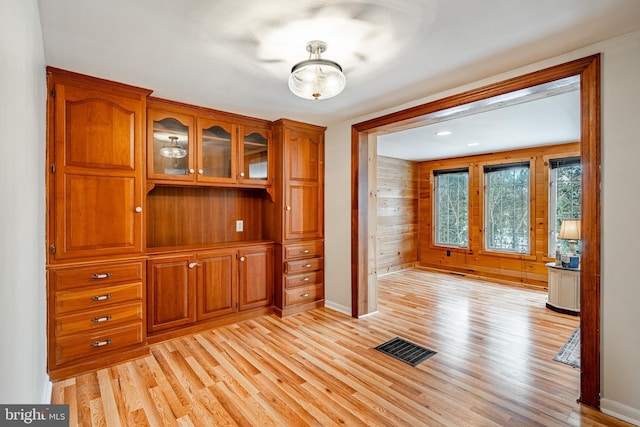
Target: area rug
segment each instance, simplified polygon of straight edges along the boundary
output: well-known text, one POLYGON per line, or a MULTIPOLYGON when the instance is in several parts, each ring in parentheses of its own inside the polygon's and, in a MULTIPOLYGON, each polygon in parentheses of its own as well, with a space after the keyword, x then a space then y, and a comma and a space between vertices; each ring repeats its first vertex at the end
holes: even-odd
POLYGON ((575 368, 580 368, 580 328, 577 328, 563 347, 553 359, 553 360, 573 366, 575 368))

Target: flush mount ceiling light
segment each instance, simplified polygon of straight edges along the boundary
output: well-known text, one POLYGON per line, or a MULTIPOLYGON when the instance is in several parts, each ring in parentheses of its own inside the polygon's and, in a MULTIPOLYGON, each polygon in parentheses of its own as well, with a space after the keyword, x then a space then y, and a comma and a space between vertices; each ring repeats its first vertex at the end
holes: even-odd
POLYGON ((166 146, 161 148, 160 151, 161 156, 168 158, 175 158, 173 159, 183 158, 187 156, 187 150, 182 147, 177 143, 178 137, 176 136, 169 136, 170 144, 166 146))
POLYGON ((305 99, 327 99, 338 95, 344 88, 346 84, 346 79, 342 71, 342 67, 336 62, 319 57, 327 48, 326 43, 316 40, 307 43, 306 49, 309 53, 309 59, 299 62, 293 66, 288 84, 291 91, 296 95, 305 99))

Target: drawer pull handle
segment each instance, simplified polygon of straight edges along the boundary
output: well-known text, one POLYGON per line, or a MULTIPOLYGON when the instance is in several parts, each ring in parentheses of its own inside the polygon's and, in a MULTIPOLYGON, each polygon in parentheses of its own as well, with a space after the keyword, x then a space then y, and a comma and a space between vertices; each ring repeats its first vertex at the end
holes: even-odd
POLYGON ((242 256, 238 259, 242 262, 243 262, 247 259, 243 256, 242 256))
POLYGON ((113 341, 110 339, 106 339, 108 340, 100 341, 96 341, 91 344, 93 348, 94 347, 100 347, 105 346, 111 343, 113 341))
POLYGON ((301 279, 302 282, 306 282, 310 280, 310 278, 308 277, 303 277, 305 278, 301 279))
POLYGON ((197 262, 192 262, 188 264, 189 269, 191 269, 195 268, 198 264, 197 262))
POLYGON ((104 279, 108 278, 112 276, 112 273, 108 272, 109 273, 97 273, 92 275, 91 278, 94 279, 104 279))
POLYGON ((105 322, 111 319, 113 317, 110 315, 105 315, 107 316, 93 318, 92 321, 94 323, 98 323, 105 322))
POLYGON ((92 297, 92 300, 95 301, 104 301, 109 299, 113 297, 112 296, 111 294, 107 294, 103 295, 97 295, 92 297))
POLYGON ((309 249, 305 249, 301 251, 301 253, 306 254, 310 253, 311 251, 309 249))
POLYGON ((299 296, 303 297, 307 297, 311 295, 308 293, 304 293, 299 296))
POLYGON ((312 264, 305 264, 304 267, 307 268, 311 268, 312 266, 312 264))

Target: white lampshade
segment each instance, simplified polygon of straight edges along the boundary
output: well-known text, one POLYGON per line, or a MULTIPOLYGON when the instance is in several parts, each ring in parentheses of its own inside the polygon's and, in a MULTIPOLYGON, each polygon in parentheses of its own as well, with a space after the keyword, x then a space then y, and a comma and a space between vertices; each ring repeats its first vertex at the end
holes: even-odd
POLYGON ((580 240, 581 236, 581 230, 580 219, 563 219, 560 230, 558 236, 559 239, 574 240, 580 240))
POLYGON ((581 234, 581 228, 580 219, 563 219, 558 237, 560 239, 569 240, 570 245, 569 254, 576 255, 575 247, 576 241, 580 240, 581 234))
POLYGON ((320 58, 320 54, 326 50, 326 43, 319 41, 312 41, 307 44, 307 51, 314 57, 307 60, 302 61, 293 66, 288 82, 290 90, 297 96, 307 99, 327 99, 337 95, 343 90, 346 84, 346 79, 339 64, 333 61, 320 58))

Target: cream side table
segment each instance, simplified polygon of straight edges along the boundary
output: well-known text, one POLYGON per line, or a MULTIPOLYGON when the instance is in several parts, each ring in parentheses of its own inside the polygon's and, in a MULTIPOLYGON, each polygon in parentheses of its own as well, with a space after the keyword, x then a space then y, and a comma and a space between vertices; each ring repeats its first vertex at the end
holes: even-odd
POLYGON ((546 264, 548 271, 548 301, 545 307, 558 312, 574 315, 578 315, 580 311, 580 268, 569 268, 555 265, 553 262, 546 264))

